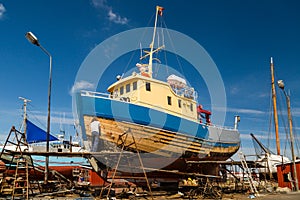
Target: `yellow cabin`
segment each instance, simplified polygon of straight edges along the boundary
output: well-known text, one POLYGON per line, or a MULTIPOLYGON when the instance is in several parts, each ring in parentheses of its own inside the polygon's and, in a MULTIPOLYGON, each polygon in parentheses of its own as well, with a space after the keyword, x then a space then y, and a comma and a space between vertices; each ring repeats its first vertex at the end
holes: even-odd
POLYGON ((147 107, 168 113, 177 116, 185 118, 191 120, 198 121, 196 97, 197 99, 196 93, 193 88, 187 87, 185 82, 182 78, 172 75, 168 77, 168 82, 165 82, 144 76, 133 71, 133 74, 123 79, 120 79, 109 87, 108 90, 110 93, 112 98, 133 103, 139 105, 147 107))

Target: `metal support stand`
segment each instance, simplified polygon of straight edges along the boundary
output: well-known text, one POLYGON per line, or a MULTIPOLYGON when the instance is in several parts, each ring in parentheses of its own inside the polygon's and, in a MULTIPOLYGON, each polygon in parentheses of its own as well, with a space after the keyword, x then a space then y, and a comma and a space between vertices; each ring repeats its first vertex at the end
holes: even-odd
POLYGON ((110 193, 113 183, 114 179, 120 163, 124 150, 126 146, 126 140, 128 139, 129 133, 132 138, 133 142, 127 146, 135 145, 135 150, 136 150, 140 165, 143 171, 144 175, 147 185, 148 188, 151 196, 151 199, 153 200, 153 197, 151 189, 147 176, 139 151, 137 147, 137 145, 134 136, 131 131, 130 129, 123 134, 119 136, 119 140, 120 140, 123 142, 121 144, 122 146, 118 160, 115 169, 114 167, 114 172, 112 178, 111 184, 110 184, 108 189, 107 198, 109 198, 110 193), (125 136, 125 139, 123 140, 122 137, 125 136))

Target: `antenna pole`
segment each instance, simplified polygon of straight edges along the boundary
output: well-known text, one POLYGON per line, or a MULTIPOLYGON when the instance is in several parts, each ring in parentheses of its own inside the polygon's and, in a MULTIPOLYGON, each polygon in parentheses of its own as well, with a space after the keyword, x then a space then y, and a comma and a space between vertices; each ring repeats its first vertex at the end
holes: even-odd
POLYGON ((23 100, 23 112, 24 112, 23 116, 23 120, 24 130, 25 136, 26 134, 26 126, 27 112, 27 103, 32 101, 23 97, 19 97, 20 100, 23 100))

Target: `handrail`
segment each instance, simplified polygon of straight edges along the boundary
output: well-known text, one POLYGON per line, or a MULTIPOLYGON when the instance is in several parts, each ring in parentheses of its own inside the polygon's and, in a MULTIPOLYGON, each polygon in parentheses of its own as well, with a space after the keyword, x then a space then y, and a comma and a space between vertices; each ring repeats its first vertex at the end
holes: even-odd
POLYGON ((110 97, 112 96, 108 93, 104 93, 92 91, 82 90, 80 92, 81 96, 97 97, 111 98, 110 97))
MULTIPOLYGON (((85 96, 99 98, 105 98, 112 99, 111 96, 111 94, 107 93, 96 92, 94 91, 81 90, 80 92, 82 96, 85 96)), ((213 127, 220 129, 234 130, 234 128, 230 127, 215 125, 216 124, 212 124, 210 125, 209 125, 208 124, 208 128, 209 126, 213 127)), ((160 109, 161 109, 160 107, 153 105, 152 106, 157 108, 160 109)), ((114 99, 112 100, 117 100, 118 102, 118 99, 114 99)), ((207 127, 207 125, 206 124, 202 124, 205 125, 206 125, 207 127)))

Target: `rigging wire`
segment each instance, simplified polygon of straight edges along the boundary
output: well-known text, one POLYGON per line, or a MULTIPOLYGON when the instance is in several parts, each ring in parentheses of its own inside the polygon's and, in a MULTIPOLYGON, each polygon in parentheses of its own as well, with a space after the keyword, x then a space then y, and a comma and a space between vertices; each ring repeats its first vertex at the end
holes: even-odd
POLYGON ((271 131, 272 129, 272 118, 274 114, 274 112, 272 108, 273 104, 272 106, 273 102, 272 104, 272 88, 270 91, 270 96, 269 111, 269 128, 268 135, 267 146, 270 150, 270 142, 272 135, 271 131))
MULTIPOLYGON (((43 123, 41 121, 36 115, 36 113, 33 113, 36 111, 31 111, 30 108, 29 110, 27 106, 27 113, 29 113, 31 118, 35 119, 33 120, 35 121, 39 124, 38 126, 44 129, 46 129, 46 125, 43 123)), ((37 110, 36 107, 31 104, 29 104, 29 106, 37 110)))
MULTIPOLYGON (((128 61, 124 69, 123 68, 123 73, 124 75, 127 71, 127 70, 131 64, 135 54, 136 54, 136 51, 133 51, 131 54, 130 59, 128 59, 128 61)), ((150 25, 150 24, 152 21, 155 15, 153 14, 149 19, 149 20, 147 24, 148 28, 150 25)), ((141 36, 140 40, 139 41, 141 41, 144 37, 146 33, 146 28, 141 36)), ((138 46, 139 45, 140 47, 141 53, 142 55, 142 51, 141 42, 139 42, 138 46)))
MULTIPOLYGON (((164 20, 162 16, 158 19, 159 26, 161 31, 159 33, 159 29, 157 29, 157 46, 158 48, 164 45, 165 45, 164 34, 163 29, 164 31, 163 25, 164 23, 165 25, 164 20)), ((159 51, 155 52, 156 58, 155 60, 159 62, 157 63, 156 61, 156 66, 155 70, 154 77, 157 77, 158 75, 159 69, 160 71, 160 66, 161 66, 160 64, 161 62, 159 58, 159 52, 157 52, 159 51)), ((163 51, 163 54, 166 55, 166 51, 163 51)), ((166 56, 165 55, 165 59, 164 61, 166 60, 166 56)))
MULTIPOLYGON (((164 54, 164 58, 166 73, 168 77, 170 74, 168 66, 167 51, 164 51, 163 56, 164 54)), ((165 44, 165 39, 164 34, 165 36, 164 29, 165 28, 162 28, 161 31, 161 33, 163 37, 162 36, 163 44, 164 46, 165 44)), ((164 20, 162 20, 162 27, 164 27, 167 29, 166 24, 164 20)))
MULTIPOLYGON (((298 156, 299 154, 300 156, 299 151, 298 136, 296 130, 297 129, 293 127, 297 127, 296 125, 296 121, 293 120, 293 111, 291 108, 291 113, 292 127, 293 134, 294 140, 294 144, 296 148, 298 156)), ((290 98, 290 93, 289 96, 290 98)))
MULTIPOLYGON (((157 47, 160 47, 160 35, 158 31, 158 28, 156 33, 157 39, 157 47)), ((156 64, 156 68, 154 69, 154 73, 153 77, 155 77, 156 78, 158 74, 159 69, 159 65, 156 64)), ((158 52, 155 53, 157 59, 158 56, 158 52)), ((161 23, 160 22, 160 27, 161 27, 161 23)), ((161 20, 158 21, 159 23, 160 21, 161 20)))
POLYGON ((167 35, 169 39, 171 47, 172 47, 177 61, 178 65, 180 69, 180 71, 184 76, 184 73, 182 65, 179 59, 178 53, 176 51, 174 43, 171 37, 167 27, 166 24, 165 24, 167 35))
MULTIPOLYGON (((294 144, 295 144, 298 156, 300 156, 299 147, 299 143, 297 129, 295 128, 293 128, 294 138, 294 144)), ((292 127, 298 127, 296 121, 297 120, 293 121, 293 124, 296 125, 292 127)), ((291 112, 292 117, 293 119, 293 112, 291 112)))
POLYGON ((282 122, 286 137, 285 143, 284 146, 284 151, 283 155, 285 155, 286 157, 287 153, 286 150, 287 152, 288 141, 290 140, 289 136, 288 127, 285 119, 284 117, 283 110, 282 106, 283 108, 282 102, 284 102, 284 101, 283 97, 284 98, 282 93, 280 93, 279 109, 280 114, 280 118, 282 122))

